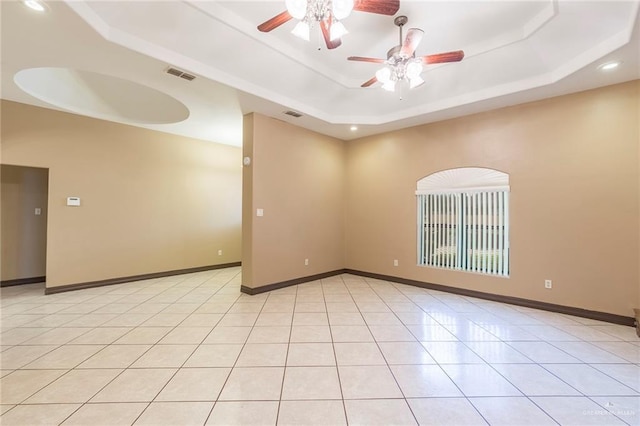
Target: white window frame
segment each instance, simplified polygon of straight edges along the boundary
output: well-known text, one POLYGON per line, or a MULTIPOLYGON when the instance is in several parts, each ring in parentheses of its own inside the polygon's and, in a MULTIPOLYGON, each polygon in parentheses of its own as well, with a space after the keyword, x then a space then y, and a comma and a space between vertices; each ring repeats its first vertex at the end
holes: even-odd
POLYGON ((509 174, 495 170, 483 168, 459 168, 438 172, 419 180, 417 184, 417 245, 418 265, 508 277, 509 273, 509 200, 510 193, 509 174))

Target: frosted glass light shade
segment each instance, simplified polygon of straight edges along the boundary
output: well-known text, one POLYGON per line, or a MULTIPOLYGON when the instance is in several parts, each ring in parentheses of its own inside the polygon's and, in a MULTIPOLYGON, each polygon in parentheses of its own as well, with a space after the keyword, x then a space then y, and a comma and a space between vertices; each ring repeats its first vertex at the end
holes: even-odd
POLYGON ((285 0, 286 7, 288 12, 293 18, 301 20, 306 16, 307 8, 307 0, 285 0))
POLYGON ((343 36, 348 33, 348 32, 345 27, 341 22, 335 21, 331 24, 330 31, 330 39, 333 41, 342 37, 343 36))
POLYGON ((419 77, 423 69, 422 65, 420 62, 414 61, 408 64, 406 68, 406 73, 407 77, 411 80, 419 77))
POLYGON ((390 69, 386 67, 385 67, 378 70, 375 75, 377 80, 384 84, 385 83, 389 81, 390 81, 391 73, 390 69))
POLYGON ((349 16, 349 15, 353 9, 354 4, 354 0, 332 0, 332 13, 335 19, 341 20, 349 16))
POLYGON ((297 23, 297 24, 291 32, 297 37, 298 37, 304 40, 309 41, 310 39, 310 28, 307 22, 303 21, 301 21, 297 23))
POLYGON ((382 87, 384 90, 392 92, 395 90, 395 86, 396 84, 394 81, 390 80, 389 80, 385 82, 384 83, 382 87))
POLYGON ((413 89, 423 84, 424 82, 424 81, 420 76, 416 76, 416 77, 410 79, 410 89, 413 89))

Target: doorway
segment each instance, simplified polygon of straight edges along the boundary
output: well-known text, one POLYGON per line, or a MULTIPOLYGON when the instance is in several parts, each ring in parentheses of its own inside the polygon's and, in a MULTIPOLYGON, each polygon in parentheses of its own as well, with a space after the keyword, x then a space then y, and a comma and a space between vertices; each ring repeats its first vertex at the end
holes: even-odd
POLYGON ((0 165, 1 196, 0 203, 0 239, 1 247, 0 270, 0 287, 24 284, 41 283, 46 281, 46 255, 49 169, 42 168, 7 165, 0 165))

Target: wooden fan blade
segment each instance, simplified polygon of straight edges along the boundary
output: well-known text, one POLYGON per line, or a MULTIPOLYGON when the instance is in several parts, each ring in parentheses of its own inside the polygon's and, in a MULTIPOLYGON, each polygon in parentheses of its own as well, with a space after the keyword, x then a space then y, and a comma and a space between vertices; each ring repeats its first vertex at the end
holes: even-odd
POLYGON ((347 60, 356 61, 366 62, 375 63, 383 63, 386 61, 383 59, 375 58, 363 57, 355 56, 351 56, 347 58, 347 60))
POLYGON ((269 32, 287 22, 292 19, 292 17, 287 10, 283 12, 268 20, 261 24, 257 27, 259 31, 264 32, 269 32))
POLYGON ((464 52, 461 50, 455 51, 437 54, 429 55, 421 57, 423 63, 428 64, 432 64, 452 62, 457 62, 461 61, 464 57, 464 52))
POLYGON ((407 34, 402 46, 401 50, 401 54, 410 57, 413 55, 417 47, 422 39, 424 32, 423 30, 416 28, 410 28, 407 32, 407 34))
POLYGON ((374 76, 369 80, 362 84, 361 87, 368 87, 372 85, 378 81, 376 77, 374 76))
POLYGON ((341 44, 341 39, 331 40, 330 37, 330 30, 329 26, 326 21, 320 21, 320 25, 324 40, 328 49, 334 49, 340 46, 341 44))
POLYGON ((378 14, 391 16, 395 15, 398 11, 400 6, 400 0, 355 0, 353 10, 378 14))

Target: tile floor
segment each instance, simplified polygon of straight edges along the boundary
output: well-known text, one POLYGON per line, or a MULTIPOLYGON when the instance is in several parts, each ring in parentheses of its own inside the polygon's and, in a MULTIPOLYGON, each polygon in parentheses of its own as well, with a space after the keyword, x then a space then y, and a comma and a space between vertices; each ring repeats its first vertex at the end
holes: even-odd
POLYGON ((43 284, 1 289, 0 378, 2 425, 62 424, 67 425, 145 424, 150 425, 302 425, 312 424, 391 425, 430 424, 451 425, 640 424, 640 342, 632 328, 348 275, 344 275, 251 297, 240 293, 240 267, 43 296, 43 284))

